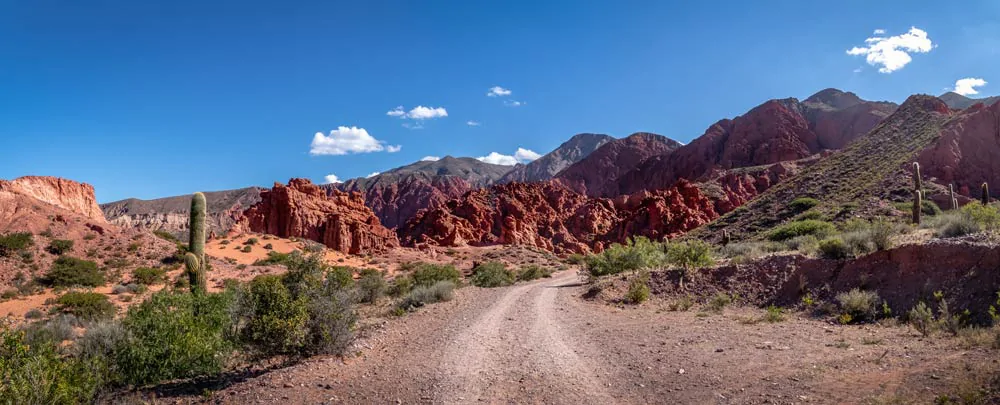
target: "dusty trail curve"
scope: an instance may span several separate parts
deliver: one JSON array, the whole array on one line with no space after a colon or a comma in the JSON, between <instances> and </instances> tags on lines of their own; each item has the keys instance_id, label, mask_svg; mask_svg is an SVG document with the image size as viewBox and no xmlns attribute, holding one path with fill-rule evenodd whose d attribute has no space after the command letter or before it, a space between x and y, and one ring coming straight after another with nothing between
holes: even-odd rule
<instances>
[{"instance_id":1,"label":"dusty trail curve","mask_svg":"<svg viewBox=\"0 0 1000 405\"><path fill-rule=\"evenodd\" d=\"M361 339L360 356L347 359L319 358L219 388L208 402L217 403L482 404L614 404L691 403L702 404L813 403L860 403L888 388L917 387L918 393L948 381L927 377L931 370L940 370L943 351L939 343L916 340L905 326L871 328L831 327L828 323L796 316L780 323L749 323L745 320L762 315L758 308L727 308L724 314L665 311L666 302L620 307L580 299L585 287L579 286L575 272L557 273L553 278L497 289L461 288L453 301L430 305L404 317L388 321ZM984 353L965 350L952 352L949 362L980 361ZM204 400L194 395L187 400Z\"/></svg>"}]
</instances>

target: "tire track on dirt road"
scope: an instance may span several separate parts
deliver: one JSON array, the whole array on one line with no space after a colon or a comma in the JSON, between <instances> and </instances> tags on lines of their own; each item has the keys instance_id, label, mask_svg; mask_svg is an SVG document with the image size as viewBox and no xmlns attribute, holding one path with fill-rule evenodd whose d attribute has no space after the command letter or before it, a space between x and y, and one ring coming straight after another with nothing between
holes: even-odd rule
<instances>
[{"instance_id":1,"label":"tire track on dirt road","mask_svg":"<svg viewBox=\"0 0 1000 405\"><path fill-rule=\"evenodd\" d=\"M458 331L453 344L448 345L438 370L440 383L435 403L510 402L529 397L544 403L613 403L615 399L604 390L605 385L596 377L590 364L577 354L587 346L575 344L583 336L565 330L559 321L559 308L556 303L560 286L575 282L575 274L565 273L554 278L511 288L466 329Z\"/></svg>"}]
</instances>

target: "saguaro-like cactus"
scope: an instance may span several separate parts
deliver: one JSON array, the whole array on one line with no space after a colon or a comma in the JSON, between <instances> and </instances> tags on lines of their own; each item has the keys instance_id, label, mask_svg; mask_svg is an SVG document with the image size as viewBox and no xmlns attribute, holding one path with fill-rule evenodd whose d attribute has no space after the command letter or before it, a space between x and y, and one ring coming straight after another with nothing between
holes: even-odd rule
<instances>
[{"instance_id":1,"label":"saguaro-like cactus","mask_svg":"<svg viewBox=\"0 0 1000 405\"><path fill-rule=\"evenodd\" d=\"M988 185L985 181L981 186L982 190L982 195L981 200L983 205L987 205L989 202L989 192Z\"/></svg>"},{"instance_id":2,"label":"saguaro-like cactus","mask_svg":"<svg viewBox=\"0 0 1000 405\"><path fill-rule=\"evenodd\" d=\"M913 189L914 197L912 212L912 222L915 224L920 224L921 219L922 199L922 188L920 172L920 167L918 162L914 162L913 165L914 191Z\"/></svg>"},{"instance_id":3,"label":"saguaro-like cactus","mask_svg":"<svg viewBox=\"0 0 1000 405\"><path fill-rule=\"evenodd\" d=\"M954 185L953 184L949 184L950 199L951 205L951 209L953 210L957 210L958 208L958 204L957 199L955 195L954 189Z\"/></svg>"},{"instance_id":4,"label":"saguaro-like cactus","mask_svg":"<svg viewBox=\"0 0 1000 405\"><path fill-rule=\"evenodd\" d=\"M193 293L201 293L206 291L205 270L205 259L204 252L206 225L206 210L207 204L206 199L203 193L199 192L193 195L191 204L189 228L189 251L185 256L185 261L190 283L190 288Z\"/></svg>"}]
</instances>

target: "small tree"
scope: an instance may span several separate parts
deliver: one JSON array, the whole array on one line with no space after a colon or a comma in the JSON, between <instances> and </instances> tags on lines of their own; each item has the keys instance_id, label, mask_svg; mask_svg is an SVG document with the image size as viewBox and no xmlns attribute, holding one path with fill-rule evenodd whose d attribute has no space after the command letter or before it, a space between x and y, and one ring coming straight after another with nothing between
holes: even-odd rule
<instances>
[{"instance_id":1,"label":"small tree","mask_svg":"<svg viewBox=\"0 0 1000 405\"><path fill-rule=\"evenodd\" d=\"M701 240L689 240L684 242L672 243L667 246L666 256L669 263L679 267L681 272L680 282L681 288L684 288L684 279L689 271L696 268L712 265L714 261L711 256L711 245Z\"/></svg>"}]
</instances>

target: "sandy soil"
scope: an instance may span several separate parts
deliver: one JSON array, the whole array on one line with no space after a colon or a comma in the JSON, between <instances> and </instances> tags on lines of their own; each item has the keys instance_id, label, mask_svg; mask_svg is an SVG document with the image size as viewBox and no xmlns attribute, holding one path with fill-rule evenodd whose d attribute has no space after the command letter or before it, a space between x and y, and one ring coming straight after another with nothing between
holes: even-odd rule
<instances>
[{"instance_id":1,"label":"sandy soil","mask_svg":"<svg viewBox=\"0 0 1000 405\"><path fill-rule=\"evenodd\" d=\"M919 338L908 326L838 326L792 314L782 323L758 322L764 311L754 308L727 309L721 314L666 311L664 302L622 307L581 300L582 291L573 272L563 272L550 279L498 289L462 288L454 301L432 305L403 318L388 320L362 338L360 355L347 359L319 358L222 387L208 397L161 398L164 402L269 403L586 403L883 403L898 400L928 403L937 395L954 389L964 381L997 372L997 351L977 347L965 348L959 339L947 337Z\"/></svg>"}]
</instances>

